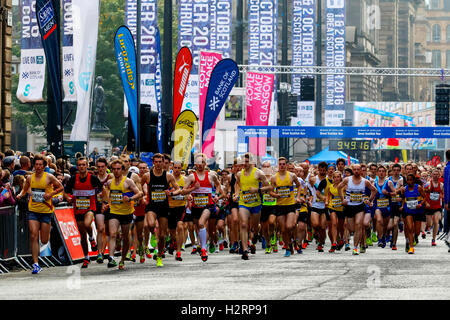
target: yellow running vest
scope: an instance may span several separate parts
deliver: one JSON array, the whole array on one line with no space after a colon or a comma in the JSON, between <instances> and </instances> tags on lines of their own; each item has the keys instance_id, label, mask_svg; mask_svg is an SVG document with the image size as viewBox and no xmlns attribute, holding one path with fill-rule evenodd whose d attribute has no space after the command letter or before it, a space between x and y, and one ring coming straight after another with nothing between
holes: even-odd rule
<instances>
[{"instance_id":1,"label":"yellow running vest","mask_svg":"<svg viewBox=\"0 0 450 320\"><path fill-rule=\"evenodd\" d=\"M186 204L186 197L187 196L179 194L181 195L173 196L169 196L168 199L169 205L171 208L178 207L184 207ZM177 182L177 183L181 190L184 186L185 185L185 181L183 176L180 176L180 178Z\"/></svg>"},{"instance_id":2,"label":"yellow running vest","mask_svg":"<svg viewBox=\"0 0 450 320\"><path fill-rule=\"evenodd\" d=\"M339 194L338 189L336 186L335 188L333 184L330 184L328 189L330 194L331 194L331 198L328 204L328 208L333 211L337 211L342 212L343 210L342 200Z\"/></svg>"},{"instance_id":3,"label":"yellow running vest","mask_svg":"<svg viewBox=\"0 0 450 320\"><path fill-rule=\"evenodd\" d=\"M126 203L123 200L123 193L127 193L132 191L128 189L124 190L124 183L126 179L126 176L121 178L122 179L119 185L115 184L116 180L114 176L110 186L110 200L109 198L110 213L120 215L128 215L133 213L134 211L133 201Z\"/></svg>"},{"instance_id":4,"label":"yellow running vest","mask_svg":"<svg viewBox=\"0 0 450 320\"><path fill-rule=\"evenodd\" d=\"M289 172L286 172L285 179L280 181L280 177L278 172L276 175L276 193L280 195L280 198L277 199L277 205L293 205L295 204L295 200L294 189L293 185L290 181Z\"/></svg>"},{"instance_id":5,"label":"yellow running vest","mask_svg":"<svg viewBox=\"0 0 450 320\"><path fill-rule=\"evenodd\" d=\"M239 204L248 207L256 207L261 205L261 200L259 192L257 193L250 193L249 189L253 187L259 189L259 181L255 177L256 168L253 168L251 172L248 176L245 176L245 169L242 169L240 179L240 187L241 187L239 199Z\"/></svg>"},{"instance_id":6,"label":"yellow running vest","mask_svg":"<svg viewBox=\"0 0 450 320\"><path fill-rule=\"evenodd\" d=\"M307 200L308 193L306 185L302 186L300 186L301 190L301 197L302 197ZM300 208L299 211L301 213L307 213L308 211L307 203L305 202L306 203L302 203Z\"/></svg>"},{"instance_id":7,"label":"yellow running vest","mask_svg":"<svg viewBox=\"0 0 450 320\"><path fill-rule=\"evenodd\" d=\"M31 195L28 206L29 211L37 213L53 213L54 209L53 208L52 199L45 201L44 198L44 194L53 192L53 184L47 185L46 184L47 173L45 171L39 181L36 181L35 173L32 174L30 186L31 190Z\"/></svg>"}]
</instances>

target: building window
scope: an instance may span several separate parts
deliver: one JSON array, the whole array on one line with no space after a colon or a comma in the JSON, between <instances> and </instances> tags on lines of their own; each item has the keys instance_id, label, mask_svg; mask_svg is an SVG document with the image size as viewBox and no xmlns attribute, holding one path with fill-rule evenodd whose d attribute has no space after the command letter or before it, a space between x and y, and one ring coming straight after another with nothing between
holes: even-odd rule
<instances>
[{"instance_id":1,"label":"building window","mask_svg":"<svg viewBox=\"0 0 450 320\"><path fill-rule=\"evenodd\" d=\"M441 51L439 50L433 50L432 53L432 67L435 68L441 68Z\"/></svg>"},{"instance_id":2,"label":"building window","mask_svg":"<svg viewBox=\"0 0 450 320\"><path fill-rule=\"evenodd\" d=\"M450 11L450 0L444 0L444 10L446 11Z\"/></svg>"},{"instance_id":3,"label":"building window","mask_svg":"<svg viewBox=\"0 0 450 320\"><path fill-rule=\"evenodd\" d=\"M440 42L441 40L441 29L440 25L436 24L432 26L432 41L435 42Z\"/></svg>"},{"instance_id":4,"label":"building window","mask_svg":"<svg viewBox=\"0 0 450 320\"><path fill-rule=\"evenodd\" d=\"M446 53L446 68L450 68L450 50L447 50Z\"/></svg>"},{"instance_id":5,"label":"building window","mask_svg":"<svg viewBox=\"0 0 450 320\"><path fill-rule=\"evenodd\" d=\"M430 3L430 9L439 9L439 0L431 0Z\"/></svg>"},{"instance_id":6,"label":"building window","mask_svg":"<svg viewBox=\"0 0 450 320\"><path fill-rule=\"evenodd\" d=\"M228 100L225 104L225 120L242 120L242 114L243 96L231 95Z\"/></svg>"}]
</instances>

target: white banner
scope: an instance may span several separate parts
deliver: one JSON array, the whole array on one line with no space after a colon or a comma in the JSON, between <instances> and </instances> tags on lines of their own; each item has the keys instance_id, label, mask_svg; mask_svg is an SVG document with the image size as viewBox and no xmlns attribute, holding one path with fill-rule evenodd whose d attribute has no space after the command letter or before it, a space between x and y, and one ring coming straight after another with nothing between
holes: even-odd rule
<instances>
[{"instance_id":1,"label":"white banner","mask_svg":"<svg viewBox=\"0 0 450 320\"><path fill-rule=\"evenodd\" d=\"M291 118L291 126L315 126L315 102L313 101L297 101L297 117L295 117Z\"/></svg>"},{"instance_id":2,"label":"white banner","mask_svg":"<svg viewBox=\"0 0 450 320\"><path fill-rule=\"evenodd\" d=\"M21 46L21 60L19 69L20 73L19 81L16 96L22 103L33 102L39 102L43 101L43 91L45 80L46 67L44 50L42 46L41 37L37 23L35 8L35 0L21 0L21 4L20 8L21 12L22 33Z\"/></svg>"},{"instance_id":3,"label":"white banner","mask_svg":"<svg viewBox=\"0 0 450 320\"><path fill-rule=\"evenodd\" d=\"M63 0L63 42L62 51L63 55L62 64L62 81L64 93L63 102L72 102L77 101L75 86L74 75L74 66L73 43L73 21L72 4L72 0Z\"/></svg>"},{"instance_id":4,"label":"white banner","mask_svg":"<svg viewBox=\"0 0 450 320\"><path fill-rule=\"evenodd\" d=\"M99 0L72 0L73 18L73 27L74 31L73 38L74 58L75 86L77 94L77 112L70 139L72 141L87 141L89 136L90 127L90 104L94 73L95 67L98 31L99 17Z\"/></svg>"}]
</instances>

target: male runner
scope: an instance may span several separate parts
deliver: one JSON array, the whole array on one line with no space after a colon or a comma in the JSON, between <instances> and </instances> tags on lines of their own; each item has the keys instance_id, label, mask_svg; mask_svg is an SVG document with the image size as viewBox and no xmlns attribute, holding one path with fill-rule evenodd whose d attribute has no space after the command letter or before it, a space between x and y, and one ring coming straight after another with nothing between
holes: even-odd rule
<instances>
[{"instance_id":1,"label":"male runner","mask_svg":"<svg viewBox=\"0 0 450 320\"><path fill-rule=\"evenodd\" d=\"M398 227L401 215L402 199L397 195L398 191L404 186L404 182L403 177L400 176L401 170L402 169L400 164L397 163L392 166L392 176L389 177L389 179L392 183L397 194L392 198L391 205L391 218L388 225L387 230L388 234L392 229L392 237L391 246L392 250L398 250L396 245L398 236Z\"/></svg>"},{"instance_id":2,"label":"male runner","mask_svg":"<svg viewBox=\"0 0 450 320\"><path fill-rule=\"evenodd\" d=\"M271 196L269 191L263 194L263 200L260 219L263 237L265 238L266 244L265 253L269 255L272 251L272 246L276 246L275 221L276 223L276 209L277 199ZM273 174L273 170L269 161L265 161L262 165L262 170L269 181Z\"/></svg>"},{"instance_id":3,"label":"male runner","mask_svg":"<svg viewBox=\"0 0 450 320\"><path fill-rule=\"evenodd\" d=\"M229 253L238 253L239 246L238 241L239 243L239 206L238 202L233 199L235 192L236 177L237 173L241 171L243 166L241 159L236 158L233 163L231 179L230 184L230 193L228 210L230 211L230 215L228 215L227 219L227 223L229 231L230 248Z\"/></svg>"},{"instance_id":4,"label":"male runner","mask_svg":"<svg viewBox=\"0 0 450 320\"><path fill-rule=\"evenodd\" d=\"M384 248L386 245L386 237L388 224L391 216L390 210L391 197L396 195L395 188L393 184L390 180L386 178L387 170L384 166L380 165L377 171L378 177L375 181L375 186L378 191L375 199L375 203L374 221L377 232L378 246Z\"/></svg>"},{"instance_id":5,"label":"male runner","mask_svg":"<svg viewBox=\"0 0 450 320\"><path fill-rule=\"evenodd\" d=\"M444 188L443 184L439 181L440 173L438 169L434 169L432 172L432 179L429 185L425 190L427 199L426 209L427 227L433 226L433 231L432 246L436 246L436 236L439 229L439 220L441 219L442 209L442 200L444 192Z\"/></svg>"}]
</instances>

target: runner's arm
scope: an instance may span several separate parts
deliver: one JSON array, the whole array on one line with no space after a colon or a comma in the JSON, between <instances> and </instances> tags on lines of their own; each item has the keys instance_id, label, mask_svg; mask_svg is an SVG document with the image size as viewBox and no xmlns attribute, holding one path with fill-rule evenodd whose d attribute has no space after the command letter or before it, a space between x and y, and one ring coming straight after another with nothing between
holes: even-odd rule
<instances>
[{"instance_id":1,"label":"runner's arm","mask_svg":"<svg viewBox=\"0 0 450 320\"><path fill-rule=\"evenodd\" d=\"M16 199L20 200L22 198L28 193L31 183L31 176L28 176L25 181L22 191L17 195Z\"/></svg>"},{"instance_id":2,"label":"runner's arm","mask_svg":"<svg viewBox=\"0 0 450 320\"><path fill-rule=\"evenodd\" d=\"M369 200L370 203L373 203L373 201L376 196L378 192L377 188L371 183L369 182L371 181L366 180L366 187L367 187L371 190L371 194Z\"/></svg>"},{"instance_id":3,"label":"runner's arm","mask_svg":"<svg viewBox=\"0 0 450 320\"><path fill-rule=\"evenodd\" d=\"M176 196L180 194L181 193L181 189L179 187L176 181L176 180L172 174L167 174L168 179L168 183L173 187L171 188L175 189L175 191L167 190L165 190L166 194L172 196Z\"/></svg>"},{"instance_id":4,"label":"runner's arm","mask_svg":"<svg viewBox=\"0 0 450 320\"><path fill-rule=\"evenodd\" d=\"M124 183L124 188L129 189L135 194L131 197L124 196L123 198L126 202L125 198L128 198L128 201L133 201L139 199L143 195L142 191L140 191L132 179L128 178L127 178Z\"/></svg>"}]
</instances>

